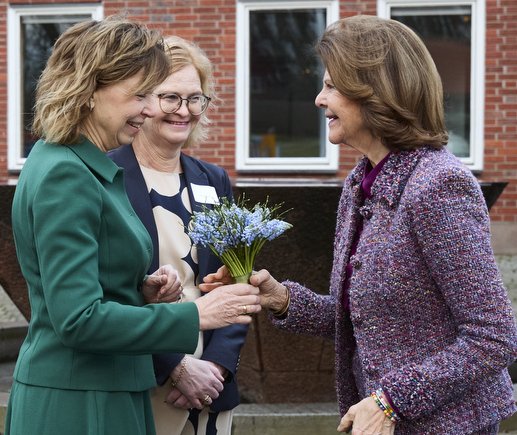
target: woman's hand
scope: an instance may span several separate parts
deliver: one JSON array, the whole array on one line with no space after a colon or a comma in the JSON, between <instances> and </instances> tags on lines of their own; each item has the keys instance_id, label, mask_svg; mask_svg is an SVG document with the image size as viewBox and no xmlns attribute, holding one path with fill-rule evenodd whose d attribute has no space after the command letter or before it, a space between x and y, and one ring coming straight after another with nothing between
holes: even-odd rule
<instances>
[{"instance_id":1,"label":"woman's hand","mask_svg":"<svg viewBox=\"0 0 517 435\"><path fill-rule=\"evenodd\" d=\"M289 297L287 288L281 284L274 278L271 275L267 270L263 269L253 273L249 280L252 285L259 287L261 300L260 302L262 307L274 311L278 311L284 308L288 302Z\"/></svg>"},{"instance_id":2,"label":"woman's hand","mask_svg":"<svg viewBox=\"0 0 517 435\"><path fill-rule=\"evenodd\" d=\"M249 281L254 286L259 287L260 293L260 303L262 307L275 311L282 309L286 305L288 297L288 292L286 287L276 281L267 270L263 269L258 272L253 272ZM202 291L209 292L221 286L232 282L232 278L226 266L223 266L215 272L204 277L203 282L199 287Z\"/></svg>"},{"instance_id":3,"label":"woman's hand","mask_svg":"<svg viewBox=\"0 0 517 435\"><path fill-rule=\"evenodd\" d=\"M183 290L178 272L170 265L164 265L152 274L148 275L142 285L142 294L146 303L171 302L177 301Z\"/></svg>"},{"instance_id":4,"label":"woman's hand","mask_svg":"<svg viewBox=\"0 0 517 435\"><path fill-rule=\"evenodd\" d=\"M213 399L217 398L223 389L224 378L216 364L211 362L185 356L188 359L185 365L184 372L178 384L172 388L166 398L166 402L177 408L186 409L195 408L200 409L211 404ZM176 379L181 369L181 363L171 373L172 379Z\"/></svg>"},{"instance_id":5,"label":"woman's hand","mask_svg":"<svg viewBox=\"0 0 517 435\"><path fill-rule=\"evenodd\" d=\"M220 286L225 285L232 284L233 280L227 267L223 265L214 273L206 275L203 279L204 283L199 285L200 290L204 292L208 292Z\"/></svg>"},{"instance_id":6,"label":"woman's hand","mask_svg":"<svg viewBox=\"0 0 517 435\"><path fill-rule=\"evenodd\" d=\"M395 425L383 412L372 397L367 397L358 403L350 407L346 414L342 418L337 430L339 432L348 432L352 429L352 435L390 435L394 434Z\"/></svg>"},{"instance_id":7,"label":"woman's hand","mask_svg":"<svg viewBox=\"0 0 517 435\"><path fill-rule=\"evenodd\" d=\"M234 284L230 285L223 285L211 291L202 297L198 298L194 302L197 306L199 312L200 326L201 330L215 329L233 324L249 324L252 320L251 314L257 313L261 311L259 292L258 288L248 284Z\"/></svg>"}]
</instances>

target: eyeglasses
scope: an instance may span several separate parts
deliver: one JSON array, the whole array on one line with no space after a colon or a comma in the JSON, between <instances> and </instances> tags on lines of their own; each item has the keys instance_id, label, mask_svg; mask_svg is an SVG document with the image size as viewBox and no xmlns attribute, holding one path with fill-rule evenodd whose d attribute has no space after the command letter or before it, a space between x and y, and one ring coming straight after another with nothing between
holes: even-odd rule
<instances>
[{"instance_id":1,"label":"eyeglasses","mask_svg":"<svg viewBox=\"0 0 517 435\"><path fill-rule=\"evenodd\" d=\"M172 93L168 94L158 94L159 104L162 111L169 114L177 112L181 107L184 100L186 102L187 108L191 115L196 116L200 115L208 108L211 98L203 94L190 96L186 98L183 98L176 94Z\"/></svg>"}]
</instances>

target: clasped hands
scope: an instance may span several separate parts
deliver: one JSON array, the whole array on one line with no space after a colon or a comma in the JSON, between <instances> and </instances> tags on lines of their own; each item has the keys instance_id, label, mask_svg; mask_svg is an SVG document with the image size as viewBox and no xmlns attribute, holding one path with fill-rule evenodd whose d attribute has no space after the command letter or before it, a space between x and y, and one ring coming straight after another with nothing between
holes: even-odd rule
<instances>
[{"instance_id":1,"label":"clasped hands","mask_svg":"<svg viewBox=\"0 0 517 435\"><path fill-rule=\"evenodd\" d=\"M199 326L200 330L216 329L236 323L247 324L252 321L251 314L258 313L261 309L259 293L258 288L248 284L232 284L231 278L228 273L228 278L207 290L201 289L210 293L201 298L197 298L194 302L197 306L199 314ZM181 296L183 289L178 272L170 265L164 265L144 280L141 287L145 303L168 303L177 301Z\"/></svg>"},{"instance_id":2,"label":"clasped hands","mask_svg":"<svg viewBox=\"0 0 517 435\"><path fill-rule=\"evenodd\" d=\"M226 370L222 367L212 362L185 356L188 360L184 366L184 373L178 383L170 389L164 401L175 408L188 410L194 408L200 409L211 404L213 400L217 398L223 389L224 377ZM171 373L171 379L175 379L180 375L181 363Z\"/></svg>"},{"instance_id":3,"label":"clasped hands","mask_svg":"<svg viewBox=\"0 0 517 435\"><path fill-rule=\"evenodd\" d=\"M174 302L178 300L182 293L183 289L179 275L176 269L168 264L163 266L162 266L152 274L147 276L143 282L141 288L144 299L146 303L170 302Z\"/></svg>"}]
</instances>

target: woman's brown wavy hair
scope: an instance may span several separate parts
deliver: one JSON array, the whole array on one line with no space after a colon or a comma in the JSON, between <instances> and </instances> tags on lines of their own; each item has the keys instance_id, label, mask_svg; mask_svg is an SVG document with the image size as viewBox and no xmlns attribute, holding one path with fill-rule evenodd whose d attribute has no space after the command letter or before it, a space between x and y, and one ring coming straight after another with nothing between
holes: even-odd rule
<instances>
[{"instance_id":1,"label":"woman's brown wavy hair","mask_svg":"<svg viewBox=\"0 0 517 435\"><path fill-rule=\"evenodd\" d=\"M443 95L442 82L432 58L421 39L410 29L398 21L371 16L359 15L339 20L328 27L317 44L316 49L337 90L349 99L359 102L364 121L374 136L380 138L390 150L412 149L422 146L430 146L434 148L441 148L449 141L444 120Z\"/></svg>"},{"instance_id":2,"label":"woman's brown wavy hair","mask_svg":"<svg viewBox=\"0 0 517 435\"><path fill-rule=\"evenodd\" d=\"M142 71L143 80L133 92L144 94L149 93L169 75L169 63L164 51L162 35L157 31L149 29L142 25L128 20L120 16L112 16L100 21L89 21L76 24L65 31L57 40L36 88L36 100L33 130L36 135L50 142L71 144L78 142L82 124L90 112L89 101L95 90L129 78Z\"/></svg>"}]
</instances>

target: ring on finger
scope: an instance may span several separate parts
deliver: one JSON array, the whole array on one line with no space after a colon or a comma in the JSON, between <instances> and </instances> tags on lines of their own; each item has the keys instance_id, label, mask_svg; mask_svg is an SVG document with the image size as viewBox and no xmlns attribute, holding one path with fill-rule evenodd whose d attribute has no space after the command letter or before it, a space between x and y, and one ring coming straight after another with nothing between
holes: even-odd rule
<instances>
[{"instance_id":1,"label":"ring on finger","mask_svg":"<svg viewBox=\"0 0 517 435\"><path fill-rule=\"evenodd\" d=\"M211 398L209 394L205 394L204 399L203 397L203 402L205 405L209 405L211 401Z\"/></svg>"}]
</instances>

